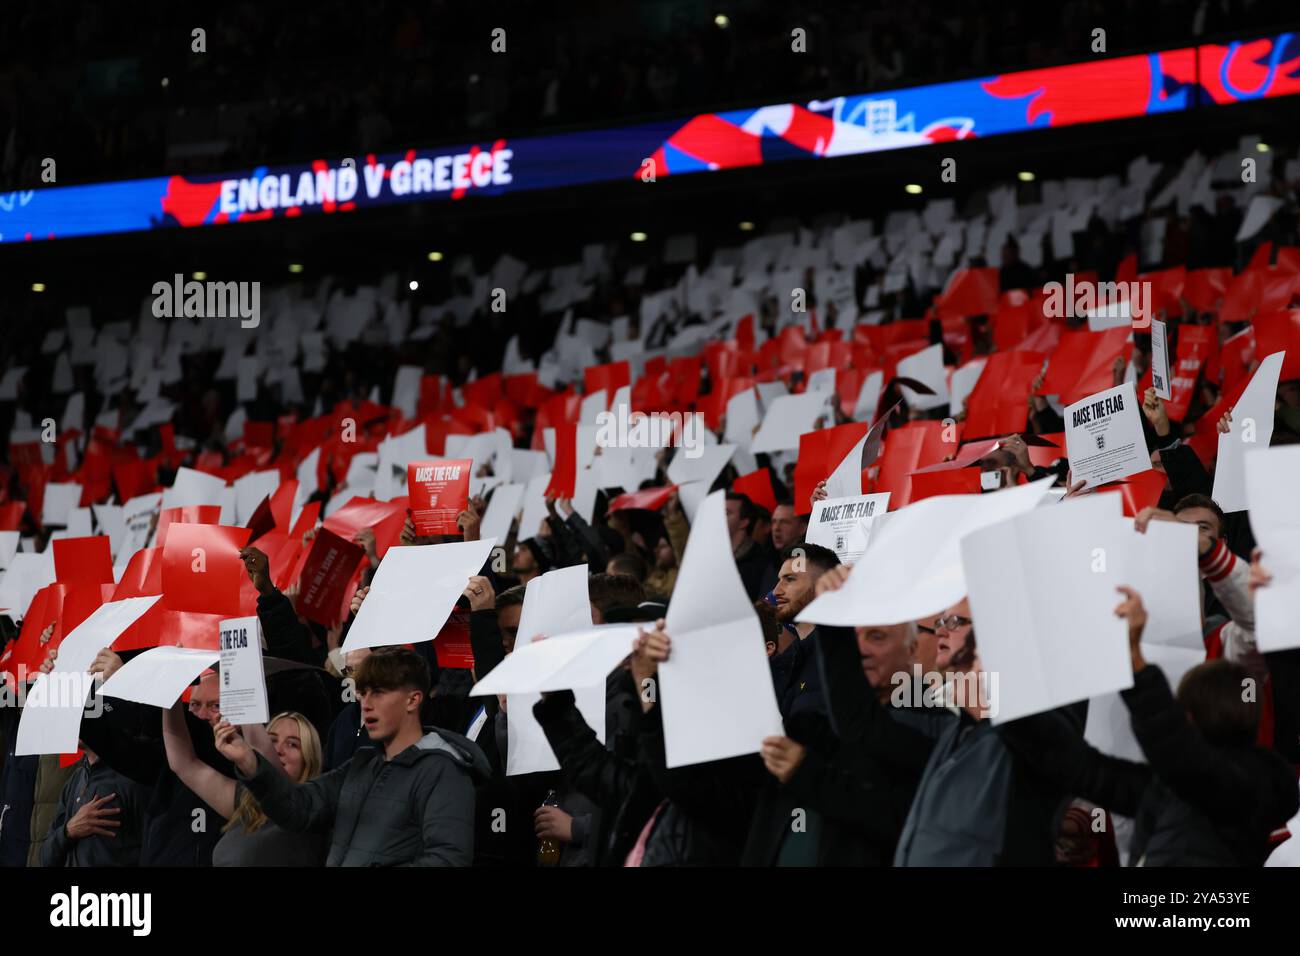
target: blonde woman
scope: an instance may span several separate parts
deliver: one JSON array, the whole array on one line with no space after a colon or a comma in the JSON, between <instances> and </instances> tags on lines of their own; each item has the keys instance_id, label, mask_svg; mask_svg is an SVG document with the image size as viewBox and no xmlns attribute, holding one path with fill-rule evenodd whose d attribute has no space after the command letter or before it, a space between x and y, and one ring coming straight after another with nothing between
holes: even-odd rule
<instances>
[{"instance_id":1,"label":"blonde woman","mask_svg":"<svg viewBox=\"0 0 1300 956\"><path fill-rule=\"evenodd\" d=\"M328 833L288 833L269 820L251 795L233 778L214 769L195 755L182 708L179 702L163 715L163 734L169 766L186 786L227 820L222 837L213 849L213 866L322 866L328 849ZM306 718L295 712L284 712L274 717L264 729L259 725L247 725L241 728L251 745L297 784L318 776L321 770L321 746L318 733ZM230 727L223 719L214 730L218 735Z\"/></svg>"}]
</instances>

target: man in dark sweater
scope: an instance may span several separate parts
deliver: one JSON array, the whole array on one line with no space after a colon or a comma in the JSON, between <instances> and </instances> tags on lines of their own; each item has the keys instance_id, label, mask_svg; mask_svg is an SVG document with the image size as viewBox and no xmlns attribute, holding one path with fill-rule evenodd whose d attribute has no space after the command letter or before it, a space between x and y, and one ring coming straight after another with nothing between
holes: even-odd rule
<instances>
[{"instance_id":1,"label":"man in dark sweater","mask_svg":"<svg viewBox=\"0 0 1300 956\"><path fill-rule=\"evenodd\" d=\"M302 785L293 783L251 748L231 725L223 721L216 729L218 750L236 767L238 780L251 792L271 820L290 832L330 829L332 837L327 866L469 866L473 856L476 781L488 779L489 763L477 746L459 734L443 730L425 732L420 720L421 705L429 691L429 671L423 657L406 647L378 648L359 665L355 679L363 722L375 746L362 748L342 766Z\"/></svg>"},{"instance_id":2,"label":"man in dark sweater","mask_svg":"<svg viewBox=\"0 0 1300 956\"><path fill-rule=\"evenodd\" d=\"M112 769L91 750L83 748L84 753L62 791L57 812L41 851L41 865L45 867L74 866L136 866L140 863L145 807L149 795L148 789Z\"/></svg>"}]
</instances>

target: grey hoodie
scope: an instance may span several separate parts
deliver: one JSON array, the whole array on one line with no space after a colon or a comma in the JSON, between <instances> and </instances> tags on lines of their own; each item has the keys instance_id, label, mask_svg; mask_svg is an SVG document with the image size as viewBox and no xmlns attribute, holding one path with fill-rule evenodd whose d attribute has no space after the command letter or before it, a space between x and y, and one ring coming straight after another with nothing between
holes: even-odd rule
<instances>
[{"instance_id":1,"label":"grey hoodie","mask_svg":"<svg viewBox=\"0 0 1300 956\"><path fill-rule=\"evenodd\" d=\"M294 784L259 754L256 772L250 777L238 776L273 821L289 832L323 831L331 834L327 866L468 866L472 863L476 785L490 778L490 765L478 746L459 734L437 728L388 761L377 747L363 747L345 764L305 784Z\"/></svg>"}]
</instances>

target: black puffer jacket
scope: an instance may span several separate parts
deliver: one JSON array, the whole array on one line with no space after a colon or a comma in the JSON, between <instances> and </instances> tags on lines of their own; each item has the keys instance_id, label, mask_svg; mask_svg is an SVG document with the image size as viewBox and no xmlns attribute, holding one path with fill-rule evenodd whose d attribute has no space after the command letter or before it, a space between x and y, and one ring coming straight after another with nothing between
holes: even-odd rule
<instances>
[{"instance_id":1,"label":"black puffer jacket","mask_svg":"<svg viewBox=\"0 0 1300 956\"><path fill-rule=\"evenodd\" d=\"M1009 723L1001 729L1007 742L1072 791L1114 812L1136 818L1130 858L1139 866L1261 866L1268 853L1268 835L1295 814L1300 798L1292 769L1277 753L1256 746L1233 747L1213 745L1189 722L1158 666L1147 666L1134 675L1134 687L1121 693L1130 711L1134 733L1150 763L1144 764L1104 755L1084 742L1080 736L1063 732L1060 725L1038 715Z\"/></svg>"}]
</instances>

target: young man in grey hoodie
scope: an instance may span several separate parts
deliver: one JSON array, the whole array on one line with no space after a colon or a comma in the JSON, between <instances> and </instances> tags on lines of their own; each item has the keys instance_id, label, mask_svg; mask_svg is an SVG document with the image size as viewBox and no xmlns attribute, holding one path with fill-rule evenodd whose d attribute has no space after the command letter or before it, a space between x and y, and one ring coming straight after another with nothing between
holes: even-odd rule
<instances>
[{"instance_id":1,"label":"young man in grey hoodie","mask_svg":"<svg viewBox=\"0 0 1300 956\"><path fill-rule=\"evenodd\" d=\"M235 728L223 721L216 729L217 748L236 766L238 778L274 822L288 831L330 830L332 839L326 866L468 866L472 863L476 784L490 777L490 764L476 745L461 735L442 729L425 732L420 719L421 704L429 692L430 678L427 664L419 654L405 647L379 648L359 665L355 677L361 715L372 745L361 749L345 764L309 782L296 785L247 745Z\"/></svg>"}]
</instances>

